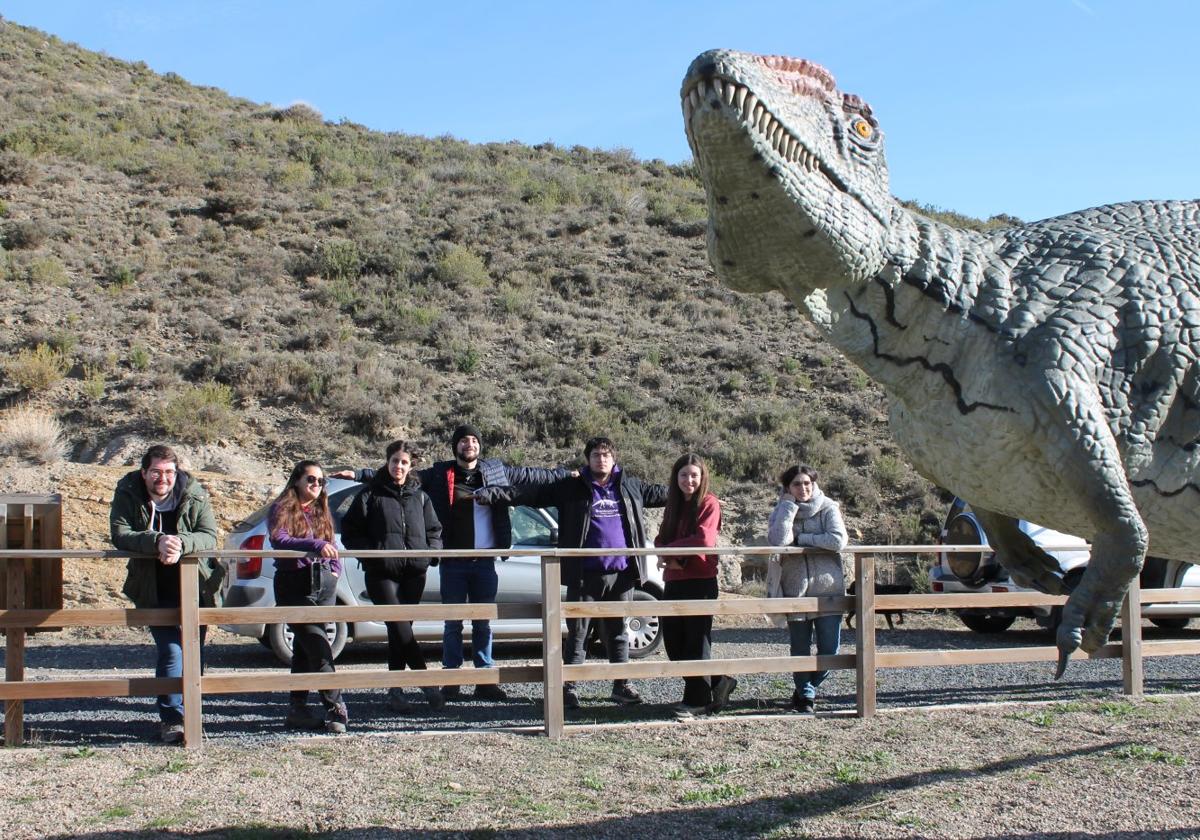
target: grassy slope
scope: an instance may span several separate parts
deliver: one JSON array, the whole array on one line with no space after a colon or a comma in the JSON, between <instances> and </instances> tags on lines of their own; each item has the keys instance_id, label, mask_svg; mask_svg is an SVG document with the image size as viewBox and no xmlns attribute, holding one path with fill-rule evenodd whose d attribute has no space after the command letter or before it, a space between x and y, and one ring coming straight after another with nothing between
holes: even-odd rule
<instances>
[{"instance_id":1,"label":"grassy slope","mask_svg":"<svg viewBox=\"0 0 1200 840\"><path fill-rule=\"evenodd\" d=\"M607 432L619 442L627 466L662 481L678 453L691 448L708 456L727 506L727 538L746 541L761 534L777 471L795 458L817 465L864 541L927 539L942 509L936 492L903 462L887 432L883 393L821 340L779 295L740 296L717 285L705 259L703 192L689 167L637 160L626 152L432 139L325 122L305 106L276 110L74 47L35 31L0 21L0 219L5 251L0 257L6 312L0 323L0 345L7 360L0 399L52 407L67 429L76 458L121 433L224 444L280 466L300 455L353 464L372 460L386 438L408 436L442 457L446 430L462 417L480 425L493 453L528 463L574 463L587 436ZM60 352L65 377L32 387L12 363L41 344Z\"/></svg>"}]
</instances>

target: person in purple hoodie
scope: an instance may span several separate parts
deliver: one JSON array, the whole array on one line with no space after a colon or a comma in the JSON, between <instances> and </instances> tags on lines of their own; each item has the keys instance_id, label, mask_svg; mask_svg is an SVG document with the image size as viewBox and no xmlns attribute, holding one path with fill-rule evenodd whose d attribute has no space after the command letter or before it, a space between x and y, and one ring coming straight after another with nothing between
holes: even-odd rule
<instances>
[{"instance_id":1,"label":"person in purple hoodie","mask_svg":"<svg viewBox=\"0 0 1200 840\"><path fill-rule=\"evenodd\" d=\"M647 580L646 556L628 557L621 549L648 545L642 510L647 507L664 507L669 489L662 484L648 484L624 472L617 463L616 445L607 437L594 437L586 442L584 452L588 465L577 475L538 485L486 486L475 492L475 498L484 503L557 507L559 511L559 547L612 548L610 556L562 558L562 578L567 587L567 601L608 601L631 600L635 586ZM628 642L622 618L600 619L609 662L628 663ZM583 664L590 619L568 619L568 635L563 654L565 664ZM610 699L621 704L641 703L641 695L625 680L614 680ZM564 685L564 706L578 709L579 698L572 684Z\"/></svg>"},{"instance_id":2,"label":"person in purple hoodie","mask_svg":"<svg viewBox=\"0 0 1200 840\"><path fill-rule=\"evenodd\" d=\"M272 505L268 515L268 530L272 546L280 550L309 552L305 557L281 557L275 559L274 591L276 606L330 606L335 604L337 581L342 569L326 492L326 479L320 465L312 460L301 460L293 468L286 487ZM320 729L337 734L346 732L348 713L339 688L319 691L325 710L323 719L308 708L308 690L291 691L286 726L299 729ZM322 624L291 624L294 637L291 673L334 673L332 649Z\"/></svg>"}]
</instances>

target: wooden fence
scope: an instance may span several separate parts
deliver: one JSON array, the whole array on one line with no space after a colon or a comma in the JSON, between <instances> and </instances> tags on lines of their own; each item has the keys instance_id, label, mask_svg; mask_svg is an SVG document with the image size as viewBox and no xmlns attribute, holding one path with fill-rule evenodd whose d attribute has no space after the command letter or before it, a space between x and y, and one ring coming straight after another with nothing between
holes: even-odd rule
<instances>
[{"instance_id":1,"label":"wooden fence","mask_svg":"<svg viewBox=\"0 0 1200 840\"><path fill-rule=\"evenodd\" d=\"M983 550L988 546L852 546L858 583L856 596L686 601L564 602L561 597L561 558L599 555L604 549L555 549L543 551L541 605L499 604L237 608L199 608L196 556L183 557L181 565L181 609L24 609L13 581L27 559L124 558L129 555L110 551L0 551L8 567L9 609L0 610L0 628L7 632L6 679L0 686L0 697L5 703L5 743L11 747L23 743L23 700L182 694L184 699L184 744L193 750L201 747L203 695L303 689L413 687L417 686L543 682L544 730L551 739L564 736L563 682L844 669L856 670L857 715L868 717L876 712L877 669L1056 660L1058 650L1052 646L975 650L877 651L875 635L876 611L1058 605L1066 598L1024 593L875 595L875 556ZM344 670L329 674L293 674L278 670L200 675L200 625L259 623L323 623L332 621L533 618L543 620L543 655L541 664L472 669L414 671ZM855 610L856 652L834 656L772 657L670 662L660 660L625 663L562 664L562 619L637 616L736 615ZM136 677L24 681L23 642L25 630L52 627L148 626L179 625L182 629L183 677L166 679ZM1141 604L1200 600L1200 588L1140 590L1135 578L1121 614L1121 642L1103 645L1089 658L1122 658L1124 693L1142 696L1144 657L1200 654L1199 641L1142 642ZM713 548L705 552L725 555L804 554L806 549L757 546ZM272 551L212 551L204 555L221 558L301 555ZM529 551L444 551L440 557L528 555ZM695 555L695 549L630 549L628 554ZM363 552L356 557L427 556L427 552Z\"/></svg>"}]
</instances>

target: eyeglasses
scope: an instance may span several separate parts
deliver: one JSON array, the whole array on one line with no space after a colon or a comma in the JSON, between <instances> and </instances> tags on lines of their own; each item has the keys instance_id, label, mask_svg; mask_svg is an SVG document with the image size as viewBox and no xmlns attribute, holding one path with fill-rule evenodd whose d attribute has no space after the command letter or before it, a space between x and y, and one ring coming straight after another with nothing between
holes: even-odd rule
<instances>
[{"instance_id":1,"label":"eyeglasses","mask_svg":"<svg viewBox=\"0 0 1200 840\"><path fill-rule=\"evenodd\" d=\"M176 474L176 470L172 469L171 470L151 469L148 472L149 476L153 478L173 478Z\"/></svg>"},{"instance_id":2,"label":"eyeglasses","mask_svg":"<svg viewBox=\"0 0 1200 840\"><path fill-rule=\"evenodd\" d=\"M305 477L305 483L310 486L316 486L325 487L328 481L323 477L318 477L310 475Z\"/></svg>"}]
</instances>

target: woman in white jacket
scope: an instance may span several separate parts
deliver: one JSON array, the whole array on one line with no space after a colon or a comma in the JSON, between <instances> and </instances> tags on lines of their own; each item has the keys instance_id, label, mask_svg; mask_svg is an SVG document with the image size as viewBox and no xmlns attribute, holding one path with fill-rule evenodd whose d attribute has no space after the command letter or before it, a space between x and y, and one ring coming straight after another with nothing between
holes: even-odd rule
<instances>
[{"instance_id":1,"label":"woman in white jacket","mask_svg":"<svg viewBox=\"0 0 1200 840\"><path fill-rule=\"evenodd\" d=\"M805 547L811 550L802 555L790 555L772 559L768 568L768 596L773 597L845 596L845 584L840 552L847 544L847 535L838 504L824 495L817 483L817 472L806 464L789 467L780 477L781 489L780 498L769 520L768 540L772 545ZM791 656L811 656L812 637L815 629L817 655L835 655L839 652L841 613L839 609L826 612L791 614L787 615ZM828 676L829 671L795 672L792 708L802 713L813 713L816 689Z\"/></svg>"}]
</instances>

